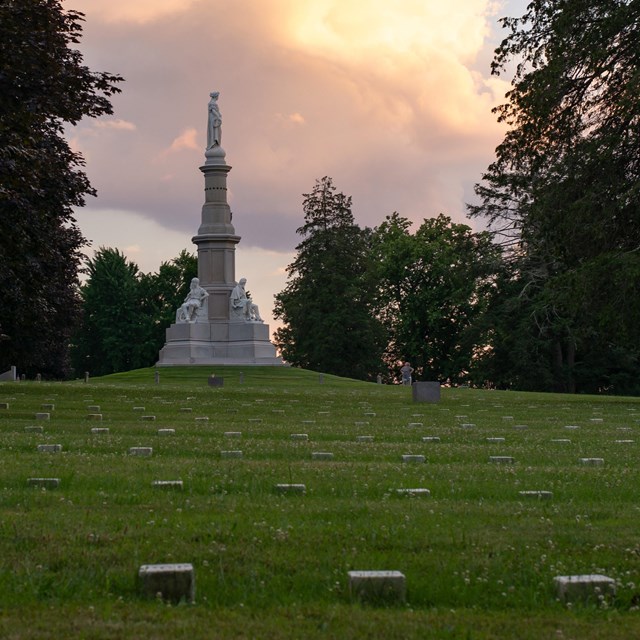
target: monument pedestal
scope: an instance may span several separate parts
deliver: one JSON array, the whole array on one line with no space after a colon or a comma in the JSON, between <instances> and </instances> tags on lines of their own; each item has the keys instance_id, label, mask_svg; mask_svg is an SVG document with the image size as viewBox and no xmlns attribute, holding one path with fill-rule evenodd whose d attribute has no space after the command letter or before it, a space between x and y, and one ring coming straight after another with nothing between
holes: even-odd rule
<instances>
[{"instance_id":1,"label":"monument pedestal","mask_svg":"<svg viewBox=\"0 0 640 640\"><path fill-rule=\"evenodd\" d=\"M196 322L172 324L166 331L166 344L160 352L157 366L202 365L265 365L280 366L284 363L276 354L275 346L269 341L269 326L263 323L253 322L242 322L212 323Z\"/></svg>"}]
</instances>

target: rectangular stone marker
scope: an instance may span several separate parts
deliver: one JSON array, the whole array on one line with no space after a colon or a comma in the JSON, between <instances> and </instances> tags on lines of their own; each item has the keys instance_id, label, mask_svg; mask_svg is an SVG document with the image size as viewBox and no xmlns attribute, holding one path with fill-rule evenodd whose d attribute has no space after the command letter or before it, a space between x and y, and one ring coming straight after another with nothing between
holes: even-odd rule
<instances>
[{"instance_id":1,"label":"rectangular stone marker","mask_svg":"<svg viewBox=\"0 0 640 640\"><path fill-rule=\"evenodd\" d=\"M490 456L489 459L490 462L502 464L510 464L514 463L514 458L509 456Z\"/></svg>"},{"instance_id":2,"label":"rectangular stone marker","mask_svg":"<svg viewBox=\"0 0 640 640\"><path fill-rule=\"evenodd\" d=\"M50 413L46 412L39 412L35 414L35 419L38 420L50 420Z\"/></svg>"},{"instance_id":3,"label":"rectangular stone marker","mask_svg":"<svg viewBox=\"0 0 640 640\"><path fill-rule=\"evenodd\" d=\"M620 444L630 444L634 443L634 440L624 439L620 440L616 440L613 442Z\"/></svg>"},{"instance_id":4,"label":"rectangular stone marker","mask_svg":"<svg viewBox=\"0 0 640 640\"><path fill-rule=\"evenodd\" d=\"M375 417L376 415L376 413L374 412L366 412L363 414L367 417Z\"/></svg>"},{"instance_id":5,"label":"rectangular stone marker","mask_svg":"<svg viewBox=\"0 0 640 640\"><path fill-rule=\"evenodd\" d=\"M412 394L413 402L421 402L436 403L440 401L441 396L440 383L436 381L429 381L427 382L415 382L412 386Z\"/></svg>"},{"instance_id":6,"label":"rectangular stone marker","mask_svg":"<svg viewBox=\"0 0 640 640\"><path fill-rule=\"evenodd\" d=\"M408 424L408 428L419 428L424 426L422 422L412 422Z\"/></svg>"},{"instance_id":7,"label":"rectangular stone marker","mask_svg":"<svg viewBox=\"0 0 640 640\"><path fill-rule=\"evenodd\" d=\"M524 491L519 491L519 495L526 498L548 499L552 499L553 493L550 491L528 490Z\"/></svg>"},{"instance_id":8,"label":"rectangular stone marker","mask_svg":"<svg viewBox=\"0 0 640 640\"><path fill-rule=\"evenodd\" d=\"M204 422L209 421L209 417L207 416L200 416L195 418L195 421Z\"/></svg>"},{"instance_id":9,"label":"rectangular stone marker","mask_svg":"<svg viewBox=\"0 0 640 640\"><path fill-rule=\"evenodd\" d=\"M498 443L505 442L505 438L503 437L487 437L486 440L487 442L494 443Z\"/></svg>"},{"instance_id":10,"label":"rectangular stone marker","mask_svg":"<svg viewBox=\"0 0 640 640\"><path fill-rule=\"evenodd\" d=\"M406 598L406 578L401 572L397 571L348 571L349 591L352 598L363 601L375 603L384 602L404 602Z\"/></svg>"},{"instance_id":11,"label":"rectangular stone marker","mask_svg":"<svg viewBox=\"0 0 640 640\"><path fill-rule=\"evenodd\" d=\"M94 434L108 434L109 432L109 428L103 427L93 427L95 428L91 428L91 433Z\"/></svg>"},{"instance_id":12,"label":"rectangular stone marker","mask_svg":"<svg viewBox=\"0 0 640 640\"><path fill-rule=\"evenodd\" d=\"M87 406L87 411L91 412L92 413L100 413L100 406L98 405L91 405Z\"/></svg>"},{"instance_id":13,"label":"rectangular stone marker","mask_svg":"<svg viewBox=\"0 0 640 640\"><path fill-rule=\"evenodd\" d=\"M551 442L558 443L571 443L571 440L569 439L561 438L557 438L555 439L551 439Z\"/></svg>"},{"instance_id":14,"label":"rectangular stone marker","mask_svg":"<svg viewBox=\"0 0 640 640\"><path fill-rule=\"evenodd\" d=\"M60 485L60 478L28 478L27 483L32 486L42 487L47 489L52 488L58 488Z\"/></svg>"},{"instance_id":15,"label":"rectangular stone marker","mask_svg":"<svg viewBox=\"0 0 640 640\"><path fill-rule=\"evenodd\" d=\"M463 429L474 429L476 426L476 424L472 423L463 423L458 426Z\"/></svg>"},{"instance_id":16,"label":"rectangular stone marker","mask_svg":"<svg viewBox=\"0 0 640 640\"><path fill-rule=\"evenodd\" d=\"M248 422L249 421L251 423L262 423L262 418L249 418Z\"/></svg>"},{"instance_id":17,"label":"rectangular stone marker","mask_svg":"<svg viewBox=\"0 0 640 640\"><path fill-rule=\"evenodd\" d=\"M242 436L242 432L238 431L228 431L223 433L224 437L231 438L241 438Z\"/></svg>"},{"instance_id":18,"label":"rectangular stone marker","mask_svg":"<svg viewBox=\"0 0 640 640\"><path fill-rule=\"evenodd\" d=\"M93 414L88 414L87 417L88 420L98 421L102 421L102 414L98 413L91 413Z\"/></svg>"},{"instance_id":19,"label":"rectangular stone marker","mask_svg":"<svg viewBox=\"0 0 640 640\"><path fill-rule=\"evenodd\" d=\"M306 494L306 485L302 484L276 484L275 487L276 492L281 493L289 493Z\"/></svg>"},{"instance_id":20,"label":"rectangular stone marker","mask_svg":"<svg viewBox=\"0 0 640 640\"><path fill-rule=\"evenodd\" d=\"M53 453L62 452L62 444L40 444L36 447L39 452Z\"/></svg>"},{"instance_id":21,"label":"rectangular stone marker","mask_svg":"<svg viewBox=\"0 0 640 640\"><path fill-rule=\"evenodd\" d=\"M240 450L229 450L225 451L221 451L221 457L225 459L239 459L243 458L243 452Z\"/></svg>"},{"instance_id":22,"label":"rectangular stone marker","mask_svg":"<svg viewBox=\"0 0 640 640\"><path fill-rule=\"evenodd\" d=\"M309 436L305 433L294 433L290 436L292 440L308 440Z\"/></svg>"},{"instance_id":23,"label":"rectangular stone marker","mask_svg":"<svg viewBox=\"0 0 640 640\"><path fill-rule=\"evenodd\" d=\"M334 454L330 452L312 452L312 460L333 460L334 458Z\"/></svg>"},{"instance_id":24,"label":"rectangular stone marker","mask_svg":"<svg viewBox=\"0 0 640 640\"><path fill-rule=\"evenodd\" d=\"M175 435L175 429L171 428L163 428L158 430L158 432L157 432L159 436L166 436Z\"/></svg>"},{"instance_id":25,"label":"rectangular stone marker","mask_svg":"<svg viewBox=\"0 0 640 640\"><path fill-rule=\"evenodd\" d=\"M144 415L140 418L144 421L154 421L156 420L156 416L154 415Z\"/></svg>"},{"instance_id":26,"label":"rectangular stone marker","mask_svg":"<svg viewBox=\"0 0 640 640\"><path fill-rule=\"evenodd\" d=\"M370 435L360 435L356 436L356 441L361 442L373 442L374 440L374 436Z\"/></svg>"},{"instance_id":27,"label":"rectangular stone marker","mask_svg":"<svg viewBox=\"0 0 640 640\"><path fill-rule=\"evenodd\" d=\"M190 407L182 407L181 409L180 407L180 412L186 412L184 413L192 412L193 409Z\"/></svg>"},{"instance_id":28,"label":"rectangular stone marker","mask_svg":"<svg viewBox=\"0 0 640 640\"><path fill-rule=\"evenodd\" d=\"M9 409L9 403L7 402L4 402L0 403L0 409L5 409L5 410Z\"/></svg>"},{"instance_id":29,"label":"rectangular stone marker","mask_svg":"<svg viewBox=\"0 0 640 640\"><path fill-rule=\"evenodd\" d=\"M24 431L25 429L25 432L39 433L43 433L45 429L41 426L25 426Z\"/></svg>"},{"instance_id":30,"label":"rectangular stone marker","mask_svg":"<svg viewBox=\"0 0 640 640\"><path fill-rule=\"evenodd\" d=\"M609 597L615 596L616 590L615 579L599 574L589 574L587 575L555 576L554 582L559 600L564 603L571 602L591 602L598 605L600 601L600 596Z\"/></svg>"},{"instance_id":31,"label":"rectangular stone marker","mask_svg":"<svg viewBox=\"0 0 640 640\"><path fill-rule=\"evenodd\" d=\"M156 480L151 483L153 487L161 488L176 489L183 490L183 480Z\"/></svg>"},{"instance_id":32,"label":"rectangular stone marker","mask_svg":"<svg viewBox=\"0 0 640 640\"><path fill-rule=\"evenodd\" d=\"M134 411L144 411L145 409L145 407L143 406L135 406L131 409Z\"/></svg>"},{"instance_id":33,"label":"rectangular stone marker","mask_svg":"<svg viewBox=\"0 0 640 640\"><path fill-rule=\"evenodd\" d=\"M581 428L577 425L567 425L563 427L568 430L577 430Z\"/></svg>"},{"instance_id":34,"label":"rectangular stone marker","mask_svg":"<svg viewBox=\"0 0 640 640\"><path fill-rule=\"evenodd\" d=\"M602 458L580 458L581 463L585 465L594 466L600 466L604 465L604 459Z\"/></svg>"},{"instance_id":35,"label":"rectangular stone marker","mask_svg":"<svg viewBox=\"0 0 640 640\"><path fill-rule=\"evenodd\" d=\"M425 488L404 488L400 489L396 489L396 493L400 495L415 496L430 496L430 490Z\"/></svg>"},{"instance_id":36,"label":"rectangular stone marker","mask_svg":"<svg viewBox=\"0 0 640 640\"><path fill-rule=\"evenodd\" d=\"M603 419L601 418L592 418L591 417L590 422L598 423L602 423L603 421Z\"/></svg>"},{"instance_id":37,"label":"rectangular stone marker","mask_svg":"<svg viewBox=\"0 0 640 640\"><path fill-rule=\"evenodd\" d=\"M367 421L357 421L353 424L356 426L369 426L370 423Z\"/></svg>"},{"instance_id":38,"label":"rectangular stone marker","mask_svg":"<svg viewBox=\"0 0 640 640\"><path fill-rule=\"evenodd\" d=\"M129 455L143 457L148 457L152 456L153 451L153 447L130 447L129 450Z\"/></svg>"},{"instance_id":39,"label":"rectangular stone marker","mask_svg":"<svg viewBox=\"0 0 640 640\"><path fill-rule=\"evenodd\" d=\"M48 411L52 411L55 409L55 405L53 404L42 404L41 407L42 410Z\"/></svg>"},{"instance_id":40,"label":"rectangular stone marker","mask_svg":"<svg viewBox=\"0 0 640 640\"><path fill-rule=\"evenodd\" d=\"M524 430L528 429L528 425L514 425L513 428L517 430Z\"/></svg>"},{"instance_id":41,"label":"rectangular stone marker","mask_svg":"<svg viewBox=\"0 0 640 640\"><path fill-rule=\"evenodd\" d=\"M401 456L403 462L414 463L424 463L426 459L424 455L405 454Z\"/></svg>"},{"instance_id":42,"label":"rectangular stone marker","mask_svg":"<svg viewBox=\"0 0 640 640\"><path fill-rule=\"evenodd\" d=\"M193 564L167 564L143 565L139 568L138 575L140 590L144 597L157 598L160 593L161 599L177 603L183 600L190 603L195 603L195 577Z\"/></svg>"},{"instance_id":43,"label":"rectangular stone marker","mask_svg":"<svg viewBox=\"0 0 640 640\"><path fill-rule=\"evenodd\" d=\"M441 438L437 436L424 436L422 439L423 442L436 442L436 443L441 441Z\"/></svg>"}]
</instances>

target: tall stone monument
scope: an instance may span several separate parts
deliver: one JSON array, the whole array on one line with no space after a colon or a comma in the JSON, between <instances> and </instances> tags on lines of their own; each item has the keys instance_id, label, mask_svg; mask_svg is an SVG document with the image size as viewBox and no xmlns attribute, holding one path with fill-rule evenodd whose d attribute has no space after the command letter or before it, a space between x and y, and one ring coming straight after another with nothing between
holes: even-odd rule
<instances>
[{"instance_id":1,"label":"tall stone monument","mask_svg":"<svg viewBox=\"0 0 640 640\"><path fill-rule=\"evenodd\" d=\"M227 200L226 180L231 167L226 164L225 152L221 145L222 120L217 101L220 93L210 93L208 109L207 144L204 165L200 167L205 179L205 201L202 208L201 223L197 233L191 240L198 246L198 277L191 282L190 291L184 303L176 312L176 321L166 330L166 344L160 352L157 366L242 364L247 365L283 365L269 339L269 327L261 319L257 305L247 296L245 289L246 278L235 281L235 248L241 239L236 233L231 221L232 215Z\"/></svg>"}]
</instances>

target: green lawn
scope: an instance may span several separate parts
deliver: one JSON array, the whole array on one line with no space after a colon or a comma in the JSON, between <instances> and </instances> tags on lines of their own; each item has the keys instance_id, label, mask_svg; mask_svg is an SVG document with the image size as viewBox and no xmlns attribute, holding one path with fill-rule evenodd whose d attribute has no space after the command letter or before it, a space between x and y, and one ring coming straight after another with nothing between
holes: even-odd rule
<instances>
[{"instance_id":1,"label":"green lawn","mask_svg":"<svg viewBox=\"0 0 640 640\"><path fill-rule=\"evenodd\" d=\"M374 385L296 369L271 367L221 368L162 368L156 385L153 368L76 383L0 383L0 414L0 638L577 638L640 638L639 447L640 399L536 394L444 388L440 404L414 404L408 387ZM196 576L196 605L173 605L140 597L136 577L140 564L192 562ZM407 603L373 607L350 601L346 573L353 569L400 570L407 576ZM618 581L617 598L568 607L555 600L554 575L602 573ZM273 488L278 483L306 484L306 495L280 495ZM28 477L60 478L59 489L28 487ZM154 480L183 480L183 490L152 487ZM428 487L431 496L409 497L396 490ZM551 500L523 497L520 491L551 491ZM153 447L152 457L128 455L130 447ZM223 388L210 388L206 379L212 372L224 378ZM47 403L55 405L49 421L34 419ZM61 444L60 453L39 453L38 444ZM404 454L425 455L426 463L402 462ZM514 464L490 463L490 456L511 456ZM312 460L312 452L333 452L332 460ZM580 458L604 458L603 466L585 465ZM242 450L242 459L224 458L221 451ZM374 436L372 442L357 441L358 434ZM159 435L159 429L175 429L175 434ZM42 425L43 433L24 430ZM305 432L309 440L290 438Z\"/></svg>"}]
</instances>

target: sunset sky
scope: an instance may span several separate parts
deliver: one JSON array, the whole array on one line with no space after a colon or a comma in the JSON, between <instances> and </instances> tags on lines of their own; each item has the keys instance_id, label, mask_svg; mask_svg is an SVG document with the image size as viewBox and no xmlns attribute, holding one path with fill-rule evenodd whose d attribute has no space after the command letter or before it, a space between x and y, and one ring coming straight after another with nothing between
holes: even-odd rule
<instances>
[{"instance_id":1,"label":"sunset sky","mask_svg":"<svg viewBox=\"0 0 640 640\"><path fill-rule=\"evenodd\" d=\"M473 200L473 186L491 161L504 132L491 111L508 89L510 77L493 78L489 72L493 51L503 36L496 19L524 13L525 0L200 0L65 0L63 7L87 14L80 48L90 69L123 75L122 93L113 99L114 116L84 121L68 133L73 147L84 155L90 180L99 192L76 214L81 229L93 246L118 247L145 272L152 272L183 250L196 251L190 240L199 226L205 186L199 168L204 162L208 93L219 90L223 124L221 141L232 169L227 180L235 230L242 238L236 252L236 278L247 277L247 286L273 330L272 297L286 285L285 270L300 239L294 232L303 223L302 194L312 190L316 180L329 175L340 192L353 196L353 213L360 226L378 226L394 210L416 222L441 213L479 229L480 222L465 220L465 203Z\"/></svg>"}]
</instances>

